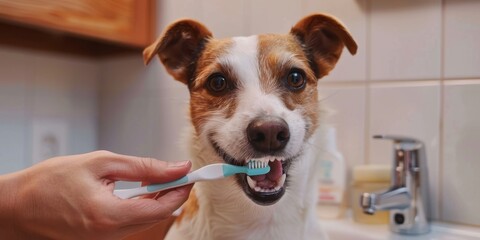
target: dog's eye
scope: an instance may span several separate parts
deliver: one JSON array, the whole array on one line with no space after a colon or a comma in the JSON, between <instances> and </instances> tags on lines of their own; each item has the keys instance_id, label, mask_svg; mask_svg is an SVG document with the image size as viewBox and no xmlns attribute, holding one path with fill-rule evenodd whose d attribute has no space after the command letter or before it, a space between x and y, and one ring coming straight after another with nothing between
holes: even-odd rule
<instances>
[{"instance_id":1,"label":"dog's eye","mask_svg":"<svg viewBox=\"0 0 480 240\"><path fill-rule=\"evenodd\" d=\"M227 90L228 86L228 83L226 79L223 75L217 74L210 76L207 82L207 87L212 93L219 94Z\"/></svg>"},{"instance_id":2,"label":"dog's eye","mask_svg":"<svg viewBox=\"0 0 480 240\"><path fill-rule=\"evenodd\" d=\"M304 74L301 70L296 69L292 69L294 70L291 70L286 79L287 87L291 90L299 90L304 88L306 83L306 80Z\"/></svg>"}]
</instances>

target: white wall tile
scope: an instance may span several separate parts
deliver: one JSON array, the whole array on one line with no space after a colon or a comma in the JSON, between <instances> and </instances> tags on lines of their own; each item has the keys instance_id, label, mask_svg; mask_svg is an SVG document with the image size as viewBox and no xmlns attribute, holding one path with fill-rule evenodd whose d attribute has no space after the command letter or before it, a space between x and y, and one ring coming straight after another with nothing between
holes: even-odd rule
<instances>
[{"instance_id":1,"label":"white wall tile","mask_svg":"<svg viewBox=\"0 0 480 240\"><path fill-rule=\"evenodd\" d=\"M58 55L52 55L42 54L34 57L33 74L33 79L30 80L33 82L32 105L33 117L50 117L67 119L69 116L69 112L72 105L70 95L70 91L72 84L71 78L76 75L72 72L75 68L74 64L67 60L62 58Z\"/></svg>"},{"instance_id":2,"label":"white wall tile","mask_svg":"<svg viewBox=\"0 0 480 240\"><path fill-rule=\"evenodd\" d=\"M98 66L97 61L70 56L52 54L43 54L35 56L34 60L32 96L32 123L48 121L48 119L55 121L65 122L67 130L66 139L67 142L61 144L66 146L65 153L72 154L88 152L97 149L97 92Z\"/></svg>"},{"instance_id":3,"label":"white wall tile","mask_svg":"<svg viewBox=\"0 0 480 240\"><path fill-rule=\"evenodd\" d=\"M370 106L369 127L369 131L368 136L379 134L384 134L401 135L415 138L424 142L426 148L431 196L433 218L438 219L439 181L439 134L440 96L440 88L437 82L429 82L427 83L412 83L409 85L396 84L377 85L371 86L369 102ZM392 143L388 141L368 138L370 139L368 151L369 158L367 162L373 163L392 164Z\"/></svg>"},{"instance_id":4,"label":"white wall tile","mask_svg":"<svg viewBox=\"0 0 480 240\"><path fill-rule=\"evenodd\" d=\"M186 86L181 86L181 88L174 89L170 91L170 94L160 94L154 95L149 98L148 111L148 117L150 129L149 134L149 139L152 143L150 152L152 152L152 156L155 156L163 160L182 160L191 159L191 157L187 143L189 135L186 135L186 131L191 124L188 113L189 101L188 90Z\"/></svg>"},{"instance_id":5,"label":"white wall tile","mask_svg":"<svg viewBox=\"0 0 480 240\"><path fill-rule=\"evenodd\" d=\"M22 51L18 51L0 48L0 174L17 171L27 166L27 155L29 155L27 147L27 133L29 120L28 107L29 98L28 89L30 88L28 80L33 76L27 69L33 65L28 53Z\"/></svg>"},{"instance_id":6,"label":"white wall tile","mask_svg":"<svg viewBox=\"0 0 480 240\"><path fill-rule=\"evenodd\" d=\"M69 150L69 154L75 154L88 152L98 149L98 120L99 116L98 107L98 91L99 65L97 61L75 61L75 68L73 71L75 74L72 79L73 81L71 87L72 87L70 96L72 105L69 116L70 130L70 137L68 145Z\"/></svg>"},{"instance_id":7,"label":"white wall tile","mask_svg":"<svg viewBox=\"0 0 480 240\"><path fill-rule=\"evenodd\" d=\"M140 58L132 57L123 57L102 62L100 77L100 84L99 88L100 92L99 98L100 104L99 108L100 112L99 127L99 145L101 149L132 155L150 155L146 150L150 149L147 145L152 144L147 137L149 132L148 110L148 92L145 78L141 77L143 66Z\"/></svg>"},{"instance_id":8,"label":"white wall tile","mask_svg":"<svg viewBox=\"0 0 480 240\"><path fill-rule=\"evenodd\" d=\"M320 102L329 108L330 114L327 118L327 123L333 125L337 130L337 142L338 146L350 168L356 165L364 164L365 141L365 120L366 98L366 90L365 86L339 86L319 85Z\"/></svg>"},{"instance_id":9,"label":"white wall tile","mask_svg":"<svg viewBox=\"0 0 480 240\"><path fill-rule=\"evenodd\" d=\"M249 27L250 34L257 34L272 33L287 34L294 25L303 17L302 8L303 3L301 1L281 0L250 0L247 10L250 14L249 18L244 20L249 24Z\"/></svg>"},{"instance_id":10,"label":"white wall tile","mask_svg":"<svg viewBox=\"0 0 480 240\"><path fill-rule=\"evenodd\" d=\"M334 81L342 80L351 81L363 81L367 78L366 73L366 56L367 46L366 42L367 34L367 22L366 1L364 0L353 1L349 0L326 1L310 0L305 0L305 7L303 12L305 16L314 13L326 13L334 16L341 20L349 30L356 42L358 46L357 54L353 56L345 48L340 59L335 68L324 80L327 81L333 80Z\"/></svg>"},{"instance_id":11,"label":"white wall tile","mask_svg":"<svg viewBox=\"0 0 480 240\"><path fill-rule=\"evenodd\" d=\"M445 25L444 29L445 43L445 66L444 73L446 78L465 78L480 77L480 13L480 1L472 0L447 0L445 4Z\"/></svg>"},{"instance_id":12,"label":"white wall tile","mask_svg":"<svg viewBox=\"0 0 480 240\"><path fill-rule=\"evenodd\" d=\"M91 151L97 148L96 140L97 136L96 86L98 69L95 61L76 57L21 49L8 49L0 48L0 136L0 172L9 172L16 171L31 165L35 156L34 147L38 153L35 135L39 125L56 127L56 121L62 122L64 126L58 126L59 132L65 133L62 137L62 154L68 154Z\"/></svg>"},{"instance_id":13,"label":"white wall tile","mask_svg":"<svg viewBox=\"0 0 480 240\"><path fill-rule=\"evenodd\" d=\"M248 35L248 31L246 21L247 17L245 12L247 4L247 1L235 1L213 0L203 0L201 10L202 8L202 16L203 22L213 34L214 37L218 38L222 38L236 36L243 36ZM229 16L227 17L223 17L220 21L219 16Z\"/></svg>"},{"instance_id":14,"label":"white wall tile","mask_svg":"<svg viewBox=\"0 0 480 240\"><path fill-rule=\"evenodd\" d=\"M8 173L20 170L28 166L29 164L26 159L28 154L27 149L27 119L24 117L18 117L14 120L10 118L5 119L4 116L0 115L0 146L0 174Z\"/></svg>"},{"instance_id":15,"label":"white wall tile","mask_svg":"<svg viewBox=\"0 0 480 240\"><path fill-rule=\"evenodd\" d=\"M371 7L370 30L370 64L371 80L377 80L408 79L438 79L441 74L441 1L435 0L396 0L392 1L370 1Z\"/></svg>"},{"instance_id":16,"label":"white wall tile","mask_svg":"<svg viewBox=\"0 0 480 240\"><path fill-rule=\"evenodd\" d=\"M157 2L157 34L159 35L167 25L176 20L186 18L194 19L202 22L202 1L196 0L162 0Z\"/></svg>"},{"instance_id":17,"label":"white wall tile","mask_svg":"<svg viewBox=\"0 0 480 240\"><path fill-rule=\"evenodd\" d=\"M480 201L480 190L479 192L480 175L478 172L480 168L480 160L479 162L480 151L479 145L480 139L480 113L478 110L478 103L480 103L480 80L472 82L463 81L445 85L444 124L443 168L442 175L443 188L442 195L442 220L460 223L469 224L480 225L480 209L478 205Z\"/></svg>"}]
</instances>

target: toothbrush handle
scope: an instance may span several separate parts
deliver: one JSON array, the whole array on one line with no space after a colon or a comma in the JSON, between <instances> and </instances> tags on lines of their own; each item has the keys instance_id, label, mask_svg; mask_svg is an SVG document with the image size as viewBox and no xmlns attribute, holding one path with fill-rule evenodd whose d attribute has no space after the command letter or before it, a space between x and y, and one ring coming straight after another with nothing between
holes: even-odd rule
<instances>
[{"instance_id":1,"label":"toothbrush handle","mask_svg":"<svg viewBox=\"0 0 480 240\"><path fill-rule=\"evenodd\" d=\"M160 191L169 189L182 186L187 185L194 182L194 179L189 179L189 175L187 175L183 177L174 181L165 183L154 184L142 187L129 189L124 189L114 190L114 195L115 195L122 199L127 199L146 194L158 192Z\"/></svg>"},{"instance_id":2,"label":"toothbrush handle","mask_svg":"<svg viewBox=\"0 0 480 240\"><path fill-rule=\"evenodd\" d=\"M181 178L171 182L155 184L137 188L116 190L112 193L122 199L126 199L135 197L141 195L158 192L164 190L186 185L194 182L199 181L213 180L223 178L227 176L233 175L235 173L244 172L243 169L235 166L231 166L227 164L220 163L218 164L213 164L205 166L192 172Z\"/></svg>"}]
</instances>

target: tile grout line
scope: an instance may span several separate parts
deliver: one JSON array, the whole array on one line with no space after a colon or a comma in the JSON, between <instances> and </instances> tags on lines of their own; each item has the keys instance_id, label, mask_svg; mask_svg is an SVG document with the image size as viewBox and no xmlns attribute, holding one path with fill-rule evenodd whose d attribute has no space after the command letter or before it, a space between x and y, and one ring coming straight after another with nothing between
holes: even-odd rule
<instances>
[{"instance_id":1,"label":"tile grout line","mask_svg":"<svg viewBox=\"0 0 480 240\"><path fill-rule=\"evenodd\" d=\"M441 71L440 76L440 98L439 121L439 157L437 177L438 185L438 202L437 211L439 220L444 221L443 212L443 198L442 200L443 192L443 185L444 155L444 131L445 95L445 35L445 22L446 0L441 0L441 35L440 39L441 43L440 56L440 67Z\"/></svg>"},{"instance_id":2,"label":"tile grout line","mask_svg":"<svg viewBox=\"0 0 480 240\"><path fill-rule=\"evenodd\" d=\"M364 160L364 164L371 164L370 157L370 135L369 137L370 131L370 116L371 112L370 103L370 98L371 90L370 92L371 70L371 27L371 13L372 15L371 6L371 2L365 0L364 2L366 6L366 34L365 57L366 65L365 63L366 71L366 80L364 84L365 92L365 100L364 135L365 147Z\"/></svg>"},{"instance_id":3,"label":"tile grout line","mask_svg":"<svg viewBox=\"0 0 480 240\"><path fill-rule=\"evenodd\" d=\"M475 84L480 83L480 77L471 77L447 78L440 76L440 78L434 79L435 78L415 79L406 79L384 80L368 80L364 81L354 80L320 80L319 85L331 85L346 86L344 85L361 86L366 82L375 85L379 84L383 85L396 84L404 84L406 85L411 83L416 84L414 83L429 82L436 82L440 81L448 84L455 85L455 83L462 84L470 83Z\"/></svg>"}]
</instances>

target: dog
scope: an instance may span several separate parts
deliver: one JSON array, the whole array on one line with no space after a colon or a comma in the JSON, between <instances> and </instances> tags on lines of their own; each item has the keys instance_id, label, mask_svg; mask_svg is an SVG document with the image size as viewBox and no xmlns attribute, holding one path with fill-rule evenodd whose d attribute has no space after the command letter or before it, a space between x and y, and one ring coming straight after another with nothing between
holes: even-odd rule
<instances>
[{"instance_id":1,"label":"dog","mask_svg":"<svg viewBox=\"0 0 480 240\"><path fill-rule=\"evenodd\" d=\"M182 212L168 232L166 239L172 240L195 239L240 239L327 239L317 222L316 211L316 152L315 139L316 131L322 128L323 108L318 99L317 82L332 70L340 57L344 46L353 56L357 50L356 43L346 28L334 17L323 14L314 14L304 18L294 25L288 35L268 34L222 39L216 39L206 27L195 20L185 19L172 23L156 41L144 50L144 60L147 65L156 54L170 75L187 86L190 94L189 110L192 125L189 142L194 168L214 163L225 163L244 166L251 159L268 163L271 169L268 174L252 177L240 174L220 180L196 183L189 199L184 205Z\"/></svg>"}]
</instances>

